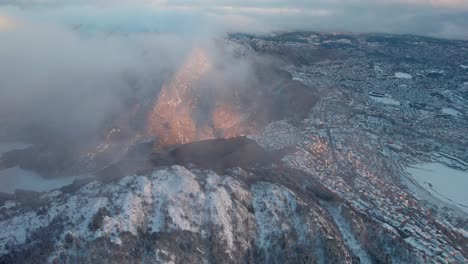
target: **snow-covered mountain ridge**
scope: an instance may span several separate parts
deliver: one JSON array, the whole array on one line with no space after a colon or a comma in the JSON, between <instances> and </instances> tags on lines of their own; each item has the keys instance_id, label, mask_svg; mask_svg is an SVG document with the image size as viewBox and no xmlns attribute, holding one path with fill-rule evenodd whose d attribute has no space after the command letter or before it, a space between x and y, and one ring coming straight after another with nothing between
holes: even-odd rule
<instances>
[{"instance_id":1,"label":"snow-covered mountain ridge","mask_svg":"<svg viewBox=\"0 0 468 264\"><path fill-rule=\"evenodd\" d=\"M287 261L312 263L321 260L338 263L353 263L354 252L345 245L333 220L321 204L323 200L310 188L304 191L294 184L294 177L281 179L281 168L265 170L256 175L236 167L223 176L208 170L192 169L176 166L155 168L150 174L127 176L110 183L92 181L75 190L62 189L42 194L33 204L16 201L6 201L0 209L0 263L104 263L138 263L201 263L212 262L249 263L261 261L283 263ZM272 179L278 179L278 183L261 180L263 173L271 173ZM328 203L339 206L331 195ZM280 183L290 181L291 189ZM362 222L359 217L350 211L357 218L356 222ZM297 177L306 177L298 172ZM387 234L392 241L391 234Z\"/></svg>"}]
</instances>

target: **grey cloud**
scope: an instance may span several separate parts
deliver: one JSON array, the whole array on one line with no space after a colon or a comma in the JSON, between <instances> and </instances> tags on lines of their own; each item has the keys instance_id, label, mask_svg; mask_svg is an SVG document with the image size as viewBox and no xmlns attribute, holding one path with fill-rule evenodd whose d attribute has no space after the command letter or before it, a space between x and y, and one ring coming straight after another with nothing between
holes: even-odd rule
<instances>
[{"instance_id":1,"label":"grey cloud","mask_svg":"<svg viewBox=\"0 0 468 264\"><path fill-rule=\"evenodd\" d=\"M3 31L0 27L0 128L7 126L26 126L33 123L40 123L63 135L80 136L91 134L110 116L120 111L125 103L122 99L137 87L142 94L159 89L161 80L167 72L176 67L192 44L180 37L168 34L142 34L129 38L123 35L104 34L103 32L79 33L76 29L48 21L43 23L24 14L11 16L15 12L10 12L9 23Z\"/></svg>"},{"instance_id":2,"label":"grey cloud","mask_svg":"<svg viewBox=\"0 0 468 264\"><path fill-rule=\"evenodd\" d=\"M197 39L215 38L229 31L244 32L267 32L275 30L304 30L408 33L450 38L468 39L468 12L463 1L456 0L360 1L355 0L311 1L300 0L288 1L271 0L237 1L224 0L220 1L206 0L199 1L177 0L173 1L85 0L60 1L56 0L0 0L0 105L0 110L9 105L16 109L15 114L24 116L28 113L31 119L43 119L47 122L64 122L63 127L80 129L96 127L107 115L119 110L121 106L118 94L126 92L129 88L125 75L141 81L139 85L148 90L159 89L151 81L171 67L175 68Z\"/></svg>"},{"instance_id":3,"label":"grey cloud","mask_svg":"<svg viewBox=\"0 0 468 264\"><path fill-rule=\"evenodd\" d=\"M228 31L255 32L266 32L274 30L322 30L365 32L407 33L440 37L468 39L464 28L468 28L468 23L465 19L468 15L468 1L462 0L382 0L378 1L362 0L317 0L313 1L299 0L284 1L272 0L239 1L223 0L217 1L209 0L191 1L187 0L159 1L140 0L136 1L120 0L116 1L102 0L93 1L83 0L62 1L50 0L32 0L14 1L3 0L4 4L20 5L24 11L38 15L42 14L42 18L59 20L58 23L84 23L99 29L118 27L130 32L156 29L165 32L175 32L185 34L217 34Z\"/></svg>"}]
</instances>

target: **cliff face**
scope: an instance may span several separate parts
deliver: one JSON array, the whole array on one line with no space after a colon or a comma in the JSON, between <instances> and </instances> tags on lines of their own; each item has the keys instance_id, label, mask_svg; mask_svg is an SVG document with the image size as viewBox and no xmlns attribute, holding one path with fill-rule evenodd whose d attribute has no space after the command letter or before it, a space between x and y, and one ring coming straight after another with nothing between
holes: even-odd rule
<instances>
[{"instance_id":1,"label":"cliff face","mask_svg":"<svg viewBox=\"0 0 468 264\"><path fill-rule=\"evenodd\" d=\"M186 61L176 73L171 81L164 85L155 103L154 108L149 118L149 126L148 133L152 135L157 135L158 139L158 145L166 145L180 143L185 143L199 139L204 139L211 136L209 131L198 132L197 124L192 114L196 109L200 94L196 94L192 88L212 66L207 54L202 49L195 49L188 57Z\"/></svg>"},{"instance_id":2,"label":"cliff face","mask_svg":"<svg viewBox=\"0 0 468 264\"><path fill-rule=\"evenodd\" d=\"M306 115L317 100L315 90L292 80L286 72L279 70L277 64L257 58L253 54L236 57L235 52L228 52L221 58L217 55L213 55L203 48L195 48L171 79L165 83L155 101L153 109L149 115L147 134L156 137L156 148L177 144L181 144L201 140L220 138L229 138L256 133L273 120ZM243 72L235 78L237 71Z\"/></svg>"}]
</instances>

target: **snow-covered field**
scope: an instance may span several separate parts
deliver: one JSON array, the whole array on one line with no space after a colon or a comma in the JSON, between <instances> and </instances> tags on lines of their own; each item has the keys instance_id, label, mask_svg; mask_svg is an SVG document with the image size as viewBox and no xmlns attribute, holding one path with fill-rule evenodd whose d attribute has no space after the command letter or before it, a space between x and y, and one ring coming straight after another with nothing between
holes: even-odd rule
<instances>
[{"instance_id":1,"label":"snow-covered field","mask_svg":"<svg viewBox=\"0 0 468 264\"><path fill-rule=\"evenodd\" d=\"M44 191L48 191L62 187L71 184L74 180L79 178L83 178L85 176L74 177L70 177L55 179L46 179L35 173L31 171L26 170L16 167L6 169L0 171L0 192L7 193L14 193L18 189L36 191L40 192Z\"/></svg>"},{"instance_id":2,"label":"snow-covered field","mask_svg":"<svg viewBox=\"0 0 468 264\"><path fill-rule=\"evenodd\" d=\"M439 163L424 163L413 166L407 167L407 171L416 182L434 196L443 201L456 205L461 209L468 212L468 193L466 188L468 185L468 172L460 171Z\"/></svg>"}]
</instances>

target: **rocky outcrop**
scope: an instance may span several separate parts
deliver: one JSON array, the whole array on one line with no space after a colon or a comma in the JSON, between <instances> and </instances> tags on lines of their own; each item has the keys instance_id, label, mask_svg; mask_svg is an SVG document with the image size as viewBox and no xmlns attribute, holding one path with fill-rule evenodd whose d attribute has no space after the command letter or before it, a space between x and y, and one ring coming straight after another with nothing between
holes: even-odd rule
<instances>
[{"instance_id":1,"label":"rocky outcrop","mask_svg":"<svg viewBox=\"0 0 468 264\"><path fill-rule=\"evenodd\" d=\"M166 82L155 101L153 109L148 118L148 134L156 137L156 148L177 144L182 144L195 141L220 138L231 138L255 133L272 121L287 118L303 117L307 115L318 99L316 90L292 79L286 71L280 69L279 63L257 57L252 54L240 56L232 52L224 52L222 56L210 54L205 48L198 47L194 49L170 81ZM239 79L233 78L233 72L246 71Z\"/></svg>"}]
</instances>

